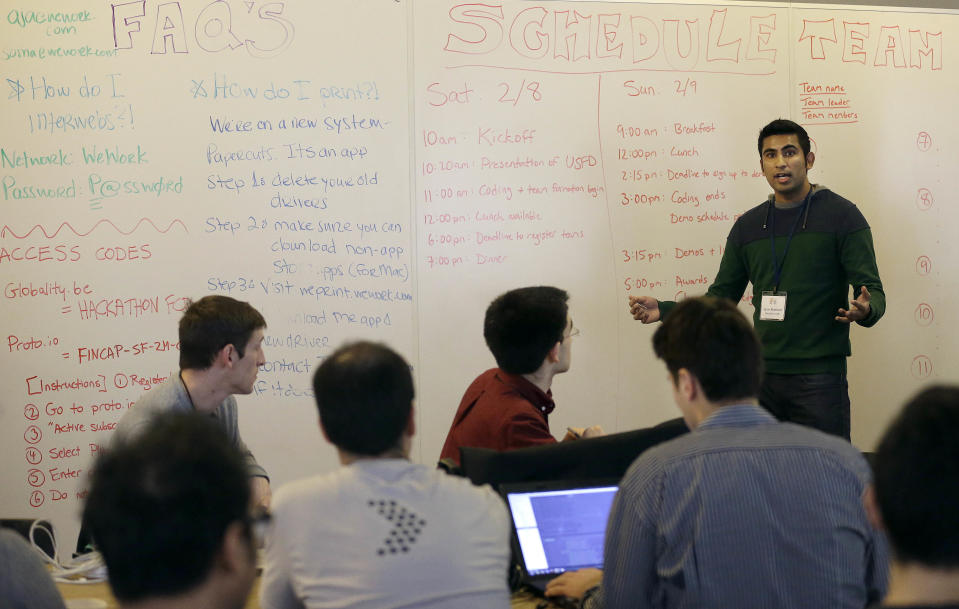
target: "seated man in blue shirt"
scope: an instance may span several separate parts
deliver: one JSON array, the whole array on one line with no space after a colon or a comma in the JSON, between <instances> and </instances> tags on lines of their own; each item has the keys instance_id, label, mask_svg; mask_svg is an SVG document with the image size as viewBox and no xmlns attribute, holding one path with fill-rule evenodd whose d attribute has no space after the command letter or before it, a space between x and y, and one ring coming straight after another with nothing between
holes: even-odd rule
<instances>
[{"instance_id":1,"label":"seated man in blue shirt","mask_svg":"<svg viewBox=\"0 0 959 609\"><path fill-rule=\"evenodd\" d=\"M710 297L687 299L676 307L653 336L654 353L667 365L675 401L692 432L653 448L638 458L625 474L609 517L603 571L585 570L558 577L546 591L548 595L585 596L585 607L677 607L796 608L825 607L858 609L885 594L887 573L885 540L872 529L861 502L870 480L869 466L858 451L843 439L791 423L782 423L758 405L757 396L763 374L761 346L751 325L731 301Z\"/></svg>"}]
</instances>

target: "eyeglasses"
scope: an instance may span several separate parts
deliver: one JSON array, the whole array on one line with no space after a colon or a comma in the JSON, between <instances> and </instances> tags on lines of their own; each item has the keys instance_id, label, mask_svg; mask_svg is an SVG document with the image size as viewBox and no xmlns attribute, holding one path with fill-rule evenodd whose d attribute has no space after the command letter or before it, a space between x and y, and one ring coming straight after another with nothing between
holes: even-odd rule
<instances>
[{"instance_id":1,"label":"eyeglasses","mask_svg":"<svg viewBox=\"0 0 959 609\"><path fill-rule=\"evenodd\" d=\"M568 334L565 334L564 338L574 337L579 335L580 334L580 330L574 326L573 326L571 321L571 323L570 328Z\"/></svg>"}]
</instances>

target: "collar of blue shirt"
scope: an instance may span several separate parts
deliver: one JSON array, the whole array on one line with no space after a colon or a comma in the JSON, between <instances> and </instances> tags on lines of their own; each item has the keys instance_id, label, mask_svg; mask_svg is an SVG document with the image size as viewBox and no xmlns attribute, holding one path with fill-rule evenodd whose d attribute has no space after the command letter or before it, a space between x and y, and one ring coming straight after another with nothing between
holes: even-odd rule
<instances>
[{"instance_id":1,"label":"collar of blue shirt","mask_svg":"<svg viewBox=\"0 0 959 609\"><path fill-rule=\"evenodd\" d=\"M725 427L749 427L764 424L776 423L777 419L761 406L745 403L743 404L733 404L721 407L699 424L696 430Z\"/></svg>"}]
</instances>

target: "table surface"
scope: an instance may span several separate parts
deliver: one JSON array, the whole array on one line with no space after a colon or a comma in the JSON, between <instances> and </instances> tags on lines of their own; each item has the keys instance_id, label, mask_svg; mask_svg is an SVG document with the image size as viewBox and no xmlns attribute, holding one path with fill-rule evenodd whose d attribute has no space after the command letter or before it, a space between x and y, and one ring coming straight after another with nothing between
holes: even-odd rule
<instances>
[{"instance_id":1,"label":"table surface","mask_svg":"<svg viewBox=\"0 0 959 609\"><path fill-rule=\"evenodd\" d=\"M78 584L58 583L57 587L66 602L77 599L97 599L106 602L108 609L117 609L118 605L111 592L106 582L90 584ZM520 591L511 596L511 609L536 609L542 600L528 592ZM261 609L258 598L259 592L260 578L257 577L244 609ZM554 604L550 603L544 607L555 608Z\"/></svg>"}]
</instances>

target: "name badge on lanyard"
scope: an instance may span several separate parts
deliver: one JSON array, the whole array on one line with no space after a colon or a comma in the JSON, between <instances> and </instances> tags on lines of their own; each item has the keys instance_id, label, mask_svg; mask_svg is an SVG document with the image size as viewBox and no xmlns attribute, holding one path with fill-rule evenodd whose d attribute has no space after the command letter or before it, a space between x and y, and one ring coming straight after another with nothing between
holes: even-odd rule
<instances>
[{"instance_id":1,"label":"name badge on lanyard","mask_svg":"<svg viewBox=\"0 0 959 609\"><path fill-rule=\"evenodd\" d=\"M760 315L759 319L765 321L784 321L785 317L787 294L781 291L763 291L761 301Z\"/></svg>"}]
</instances>

